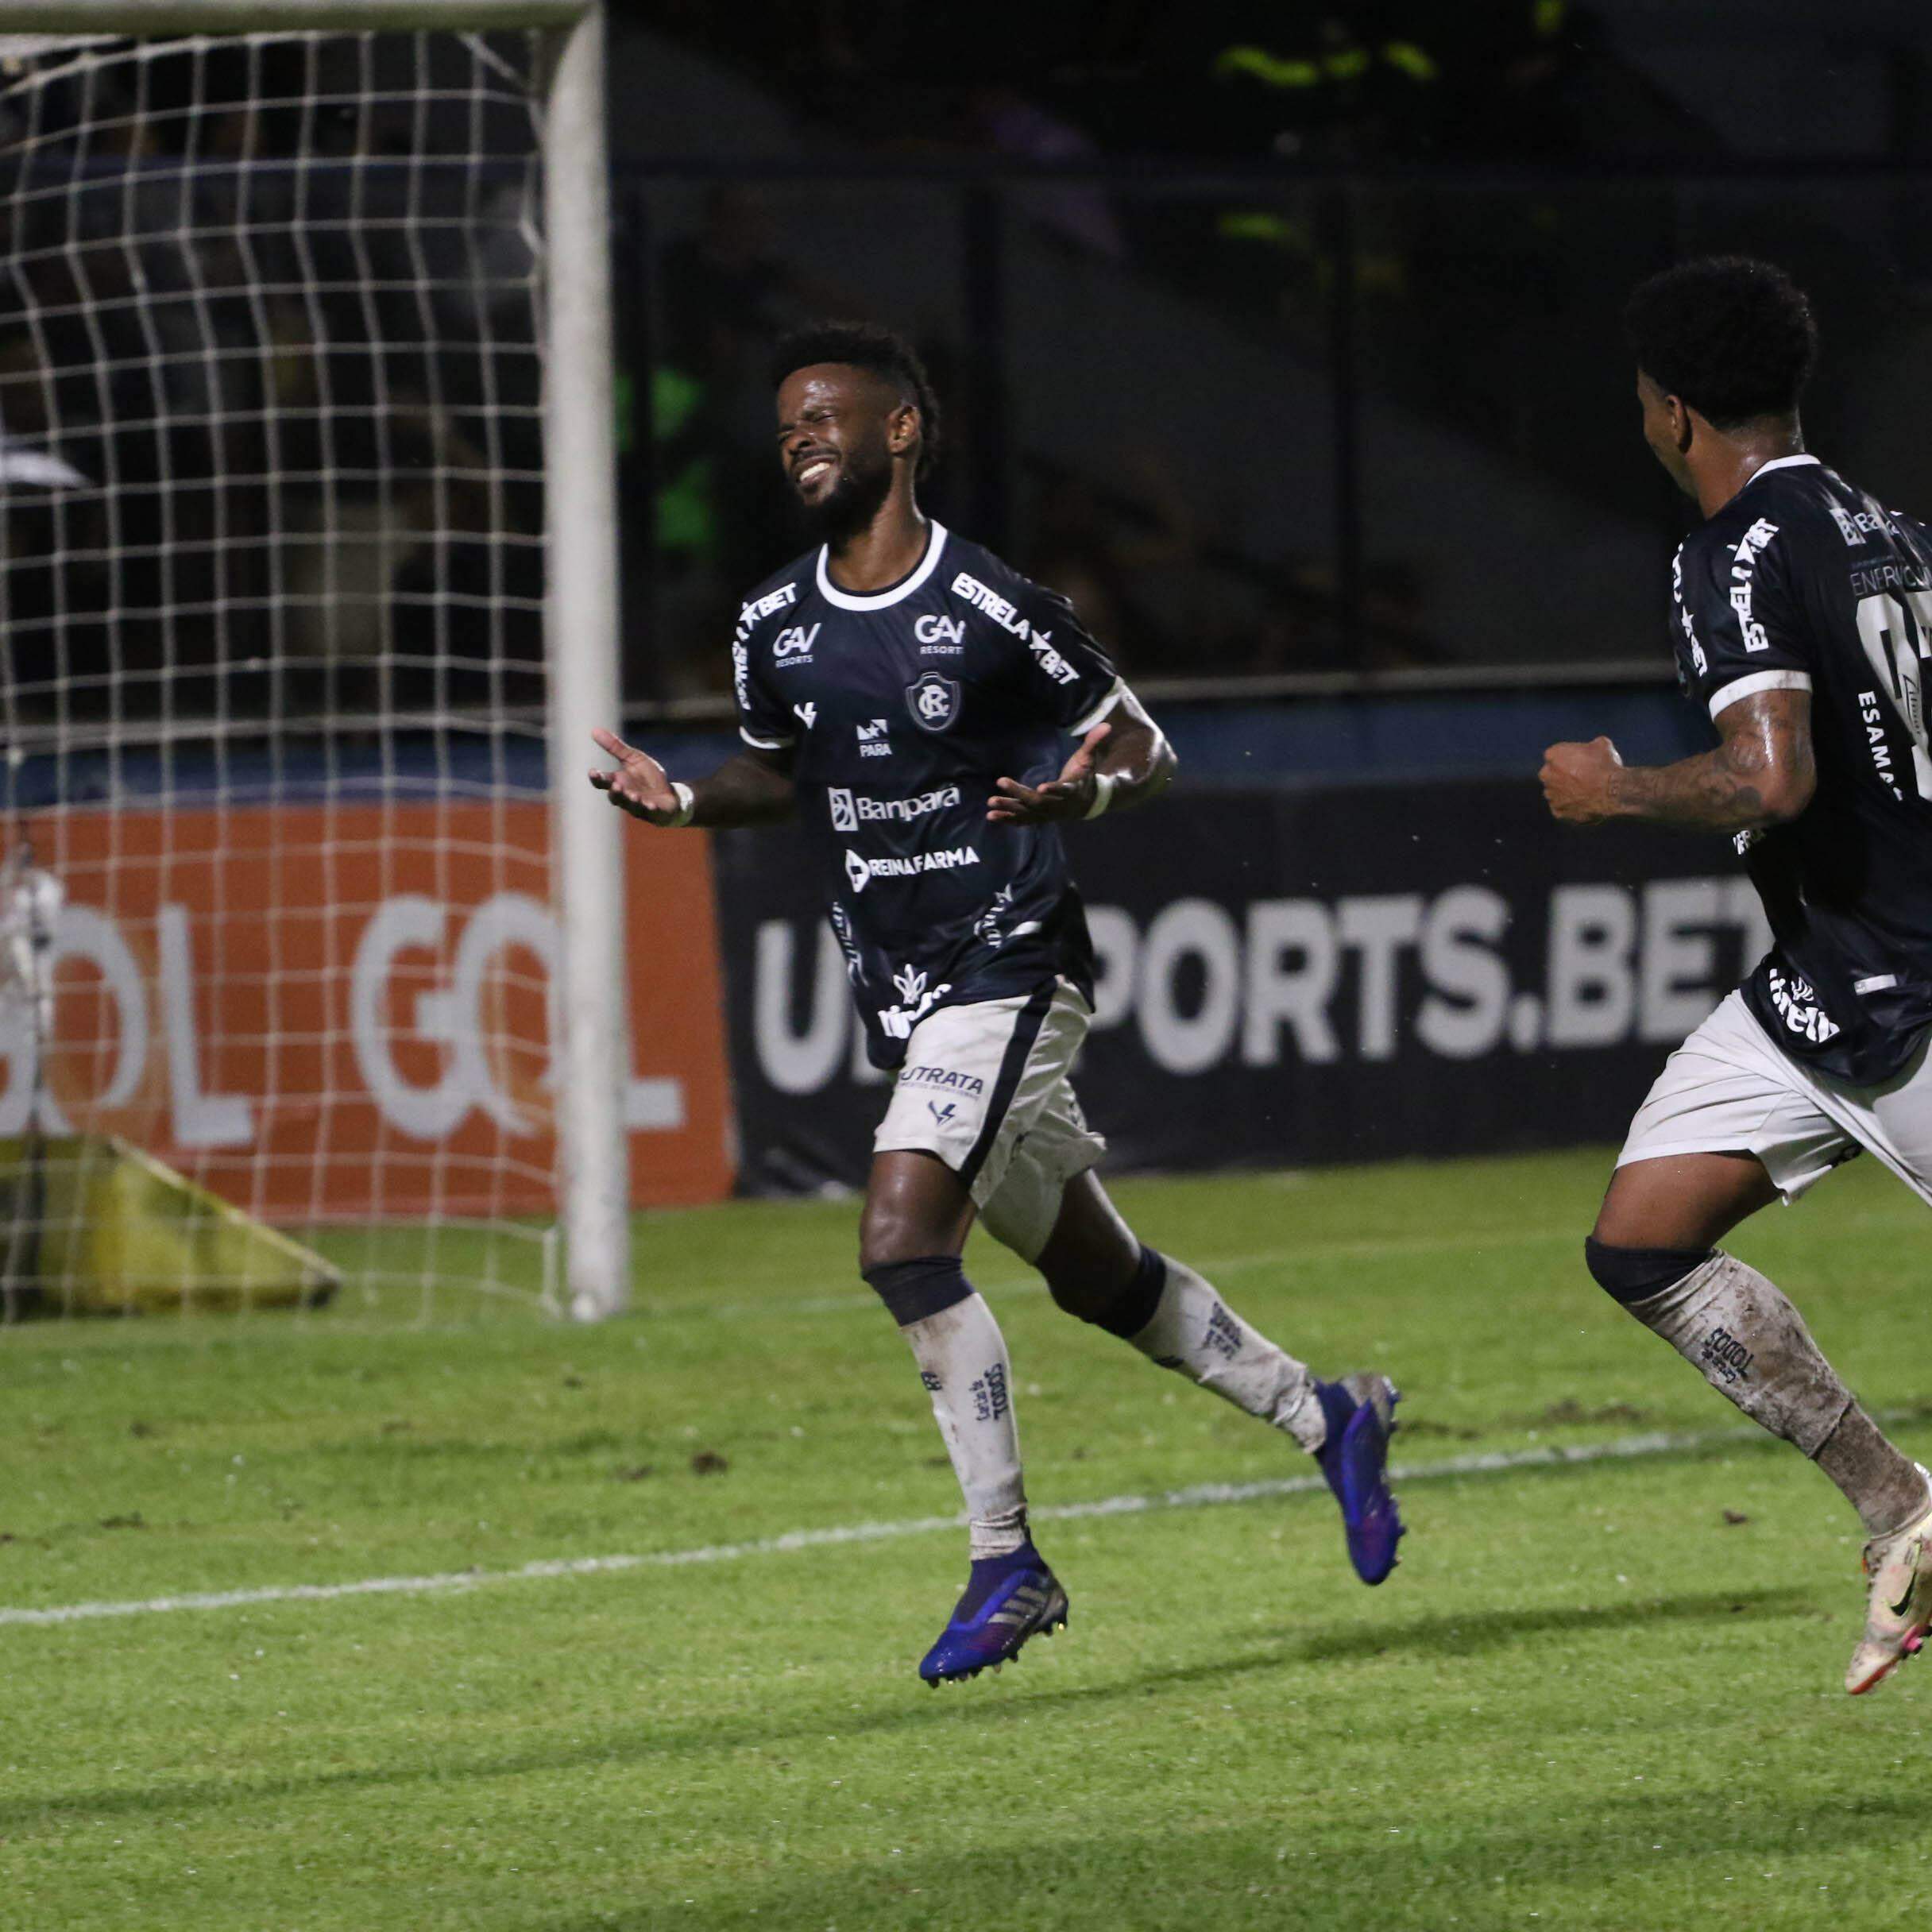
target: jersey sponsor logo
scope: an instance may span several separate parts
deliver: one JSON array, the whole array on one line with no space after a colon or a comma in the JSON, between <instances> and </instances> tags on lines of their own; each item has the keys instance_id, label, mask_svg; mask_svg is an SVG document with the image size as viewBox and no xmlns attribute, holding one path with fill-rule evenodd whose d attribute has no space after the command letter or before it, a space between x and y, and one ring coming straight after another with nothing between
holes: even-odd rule
<instances>
[{"instance_id":1,"label":"jersey sponsor logo","mask_svg":"<svg viewBox=\"0 0 1932 1932\"><path fill-rule=\"evenodd\" d=\"M1876 691L1868 690L1858 693L1858 703L1876 774L1895 799L1903 803L1904 794L1899 785L1884 721L1884 709Z\"/></svg>"},{"instance_id":2,"label":"jersey sponsor logo","mask_svg":"<svg viewBox=\"0 0 1932 1932\"><path fill-rule=\"evenodd\" d=\"M912 717L921 729L933 733L944 732L955 722L960 708L960 685L935 670L927 670L906 689L906 700Z\"/></svg>"},{"instance_id":3,"label":"jersey sponsor logo","mask_svg":"<svg viewBox=\"0 0 1932 1932\"><path fill-rule=\"evenodd\" d=\"M810 663L813 647L823 624L815 623L810 626L792 626L779 632L772 647L775 668Z\"/></svg>"},{"instance_id":4,"label":"jersey sponsor logo","mask_svg":"<svg viewBox=\"0 0 1932 1932\"><path fill-rule=\"evenodd\" d=\"M1756 562L1778 532L1778 526L1761 517L1751 526L1735 548L1731 570L1730 602L1737 612L1746 652L1761 652L1769 648L1769 640L1763 625L1754 619L1752 605Z\"/></svg>"},{"instance_id":5,"label":"jersey sponsor logo","mask_svg":"<svg viewBox=\"0 0 1932 1932\"><path fill-rule=\"evenodd\" d=\"M1050 641L1051 634L1030 627L1032 632L1028 644L1028 648L1046 674L1060 685L1069 685L1077 681L1078 673L1074 666L1053 647Z\"/></svg>"},{"instance_id":6,"label":"jersey sponsor logo","mask_svg":"<svg viewBox=\"0 0 1932 1932\"><path fill-rule=\"evenodd\" d=\"M987 616L1015 637L1025 641L1043 670L1057 682L1064 685L1076 682L1079 674L1074 667L1052 645L1050 632L1042 632L1022 616L1015 605L963 570L953 580L951 591Z\"/></svg>"},{"instance_id":7,"label":"jersey sponsor logo","mask_svg":"<svg viewBox=\"0 0 1932 1932\"><path fill-rule=\"evenodd\" d=\"M888 1038L907 1039L919 1021L951 990L951 982L929 987L927 973L906 964L894 977L893 983L901 1003L879 1010L878 1020L881 1032Z\"/></svg>"},{"instance_id":8,"label":"jersey sponsor logo","mask_svg":"<svg viewBox=\"0 0 1932 1932\"><path fill-rule=\"evenodd\" d=\"M856 728L860 756L867 758L890 757L892 754L889 737L888 721L882 717L857 721Z\"/></svg>"},{"instance_id":9,"label":"jersey sponsor logo","mask_svg":"<svg viewBox=\"0 0 1932 1932\"><path fill-rule=\"evenodd\" d=\"M1679 620L1697 675L1702 677L1707 672L1707 659L1696 635L1692 616L1683 593L1682 550L1681 545L1674 557L1672 568L1672 593Z\"/></svg>"},{"instance_id":10,"label":"jersey sponsor logo","mask_svg":"<svg viewBox=\"0 0 1932 1932\"><path fill-rule=\"evenodd\" d=\"M922 655L957 655L963 652L965 629L964 620L935 614L920 616L914 627L915 637L925 648Z\"/></svg>"},{"instance_id":11,"label":"jersey sponsor logo","mask_svg":"<svg viewBox=\"0 0 1932 1932\"><path fill-rule=\"evenodd\" d=\"M734 682L738 705L741 712L749 713L751 707L748 679L749 676L748 653L744 641L734 640L732 648Z\"/></svg>"},{"instance_id":12,"label":"jersey sponsor logo","mask_svg":"<svg viewBox=\"0 0 1932 1932\"><path fill-rule=\"evenodd\" d=\"M848 787L829 787L828 795L833 827L838 831L856 831L862 823L905 822L960 803L960 790L956 785L941 787L910 798L880 798L853 793Z\"/></svg>"},{"instance_id":13,"label":"jersey sponsor logo","mask_svg":"<svg viewBox=\"0 0 1932 1932\"><path fill-rule=\"evenodd\" d=\"M1830 505L1830 513L1849 548L1864 547L1872 538L1891 535L1890 522L1882 512L1874 509L1854 512L1837 504Z\"/></svg>"},{"instance_id":14,"label":"jersey sponsor logo","mask_svg":"<svg viewBox=\"0 0 1932 1932\"><path fill-rule=\"evenodd\" d=\"M748 602L741 607L739 616L739 636L743 639L751 628L766 617L796 602L796 582L787 583L759 598Z\"/></svg>"},{"instance_id":15,"label":"jersey sponsor logo","mask_svg":"<svg viewBox=\"0 0 1932 1932\"><path fill-rule=\"evenodd\" d=\"M829 923L842 952L849 981L855 988L864 981L865 976L864 966L850 918L842 903L834 899L829 910Z\"/></svg>"},{"instance_id":16,"label":"jersey sponsor logo","mask_svg":"<svg viewBox=\"0 0 1932 1932\"><path fill-rule=\"evenodd\" d=\"M977 866L981 861L976 848L969 846L937 849L904 856L887 856L869 859L848 848L844 856L847 875L855 893L862 892L871 879L914 877L924 874Z\"/></svg>"},{"instance_id":17,"label":"jersey sponsor logo","mask_svg":"<svg viewBox=\"0 0 1932 1932\"><path fill-rule=\"evenodd\" d=\"M955 1069L923 1065L907 1067L899 1073L898 1084L903 1086L914 1086L956 1092L970 1099L983 1096L986 1084L982 1077Z\"/></svg>"},{"instance_id":18,"label":"jersey sponsor logo","mask_svg":"<svg viewBox=\"0 0 1932 1932\"><path fill-rule=\"evenodd\" d=\"M1837 1036L1841 1030L1818 1007L1815 991L1806 980L1795 974L1788 980L1775 965L1767 969L1767 983L1772 1001L1788 1030L1815 1045L1822 1045Z\"/></svg>"}]
</instances>

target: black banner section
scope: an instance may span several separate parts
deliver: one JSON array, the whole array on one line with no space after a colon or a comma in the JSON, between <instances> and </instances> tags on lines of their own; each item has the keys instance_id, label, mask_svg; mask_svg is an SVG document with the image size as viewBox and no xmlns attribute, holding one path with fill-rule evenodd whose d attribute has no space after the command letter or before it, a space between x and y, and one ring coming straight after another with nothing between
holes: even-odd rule
<instances>
[{"instance_id":1,"label":"black banner section","mask_svg":"<svg viewBox=\"0 0 1932 1932\"><path fill-rule=\"evenodd\" d=\"M1759 956L1769 939L1754 895L1726 842L1617 826L1583 833L1553 825L1532 782L1482 782L1177 795L1143 813L1072 829L1068 843L1099 956L1097 1019L1075 1080L1090 1119L1110 1138L1111 1169L1300 1164L1513 1150L1618 1138L1664 1057ZM762 1192L863 1180L885 1080L865 1065L840 949L822 918L794 833L729 833L717 839L718 879L744 1186Z\"/></svg>"}]
</instances>

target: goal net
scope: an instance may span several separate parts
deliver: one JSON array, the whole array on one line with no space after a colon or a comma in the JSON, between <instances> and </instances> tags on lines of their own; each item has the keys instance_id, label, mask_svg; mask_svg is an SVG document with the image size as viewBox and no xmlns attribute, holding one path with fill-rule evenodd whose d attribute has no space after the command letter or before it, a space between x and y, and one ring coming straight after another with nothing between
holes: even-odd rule
<instances>
[{"instance_id":1,"label":"goal net","mask_svg":"<svg viewBox=\"0 0 1932 1932\"><path fill-rule=\"evenodd\" d=\"M498 30L277 31L141 39L0 34L0 629L4 641L6 763L0 800L0 1250L10 1309L311 1302L324 1288L412 1316L498 1296L566 1308L557 1126L570 1061L562 909L545 741L554 709L546 625L545 110L555 34ZM577 1313L602 1312L622 1298L608 1252L572 1274ZM616 1177L582 1176L608 1245Z\"/></svg>"}]
</instances>

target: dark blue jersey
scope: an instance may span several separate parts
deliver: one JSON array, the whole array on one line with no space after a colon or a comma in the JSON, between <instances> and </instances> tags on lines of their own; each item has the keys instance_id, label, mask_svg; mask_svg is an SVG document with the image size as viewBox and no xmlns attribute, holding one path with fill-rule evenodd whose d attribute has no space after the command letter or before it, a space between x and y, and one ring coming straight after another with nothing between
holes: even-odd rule
<instances>
[{"instance_id":1,"label":"dark blue jersey","mask_svg":"<svg viewBox=\"0 0 1932 1932\"><path fill-rule=\"evenodd\" d=\"M829 580L825 551L808 554L769 579L744 603L732 652L741 736L755 748L790 751L799 806L875 1065L898 1066L913 1026L937 1007L1027 993L1062 976L1091 997L1093 956L1057 828L990 823L986 803L1000 776L1035 784L1058 774L1070 749L1067 735L1084 732L1110 708L1122 688L1111 664L1062 598L933 522L924 558L900 583L871 595L844 592Z\"/></svg>"},{"instance_id":2,"label":"dark blue jersey","mask_svg":"<svg viewBox=\"0 0 1932 1932\"><path fill-rule=\"evenodd\" d=\"M1932 1022L1932 764L1926 702L1926 659L1932 655L1932 543L1920 525L1885 509L1808 455L1769 463L1680 547L1675 568L1675 645L1684 690L1716 718L1729 705L1765 689L1809 690L1817 785L1810 806L1794 821L1737 837L1774 933L1774 949L1745 983L1745 995L1759 1022L1791 1058L1837 1079L1869 1086L1900 1070Z\"/></svg>"}]
</instances>

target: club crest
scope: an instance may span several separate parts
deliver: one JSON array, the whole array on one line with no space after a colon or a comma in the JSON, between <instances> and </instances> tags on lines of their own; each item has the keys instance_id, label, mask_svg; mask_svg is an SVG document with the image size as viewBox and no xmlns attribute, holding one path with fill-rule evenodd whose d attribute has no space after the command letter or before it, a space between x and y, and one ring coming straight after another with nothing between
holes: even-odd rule
<instances>
[{"instance_id":1,"label":"club crest","mask_svg":"<svg viewBox=\"0 0 1932 1932\"><path fill-rule=\"evenodd\" d=\"M961 697L960 682L935 670L927 670L905 690L908 708L915 723L924 731L936 733L945 732L959 716Z\"/></svg>"}]
</instances>

